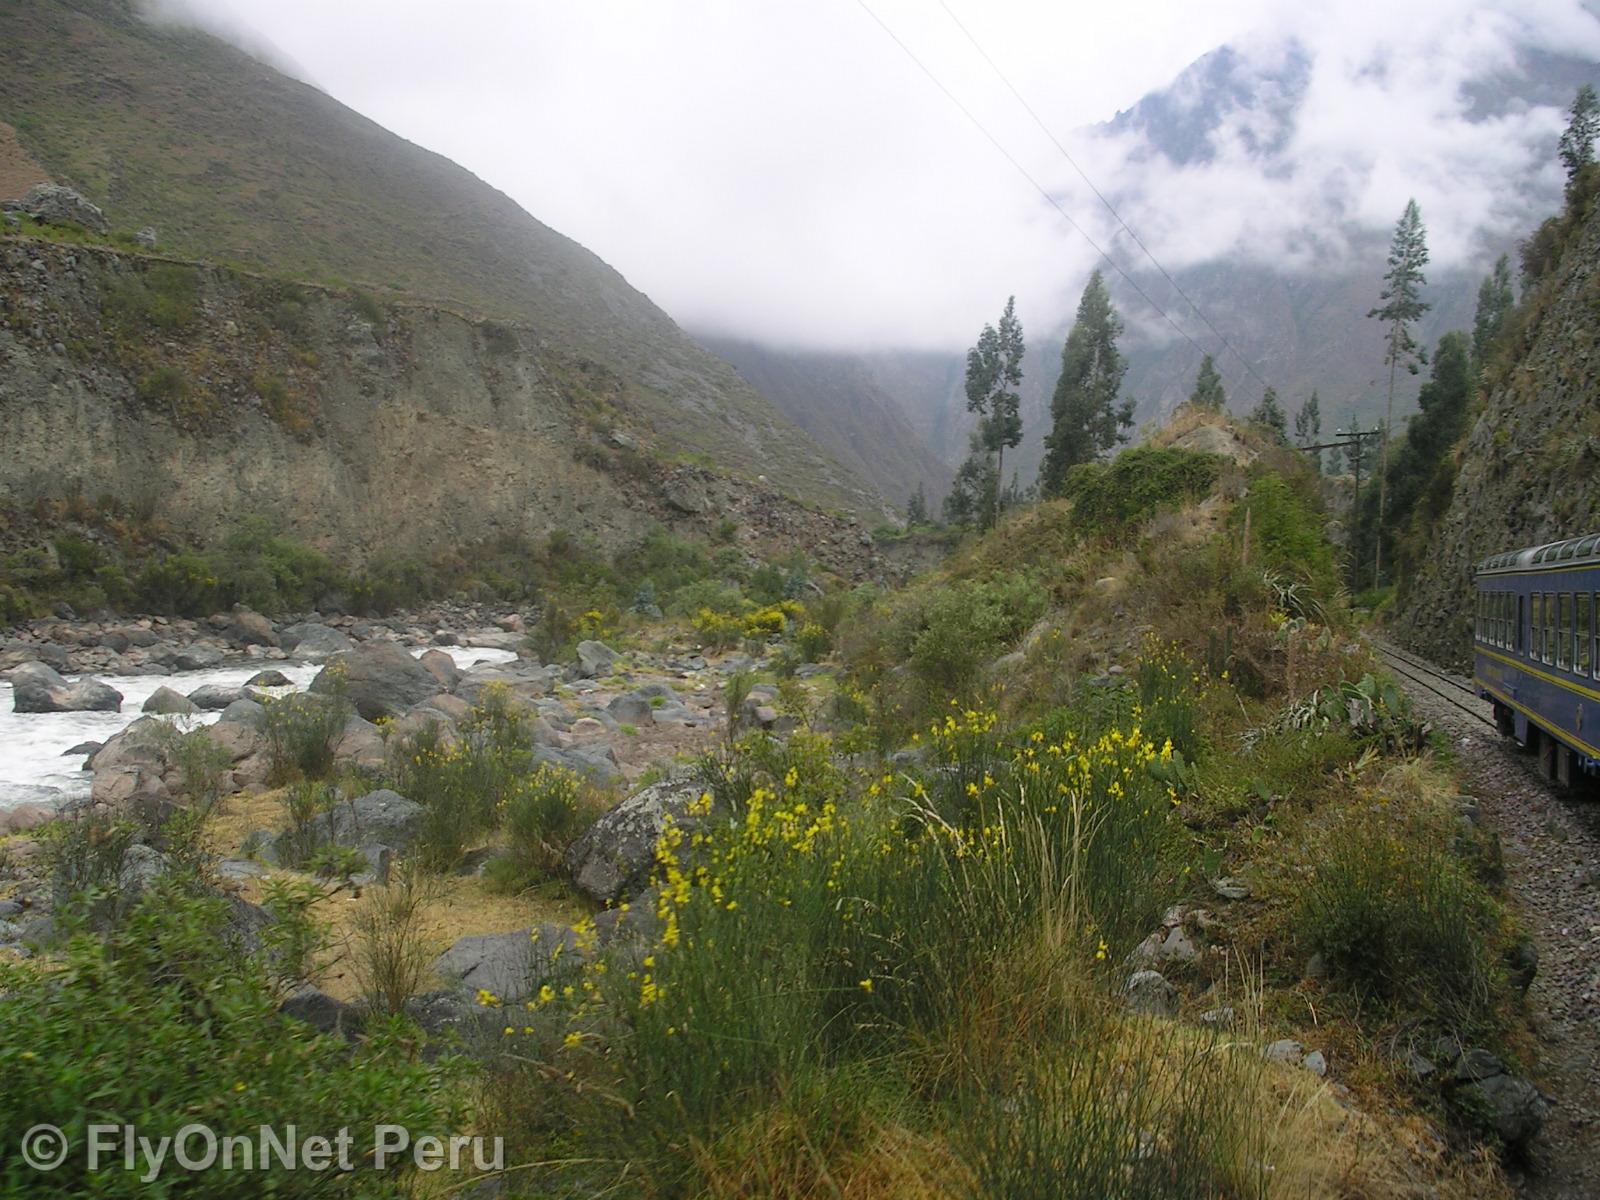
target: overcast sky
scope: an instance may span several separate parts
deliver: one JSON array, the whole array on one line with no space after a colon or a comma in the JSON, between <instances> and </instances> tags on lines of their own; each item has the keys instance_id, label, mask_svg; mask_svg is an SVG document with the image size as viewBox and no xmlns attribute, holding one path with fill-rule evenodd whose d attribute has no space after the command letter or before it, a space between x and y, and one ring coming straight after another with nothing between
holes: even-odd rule
<instances>
[{"instance_id":1,"label":"overcast sky","mask_svg":"<svg viewBox=\"0 0 1600 1200\"><path fill-rule=\"evenodd\" d=\"M811 347L965 346L1014 291L1025 323L1042 331L1066 319L1096 254L884 32L874 11L1065 209L1129 267L1137 257L1067 162L1013 99L950 17L954 12L1170 269L1227 253L1291 259L1310 269L1346 253L1349 229L1389 229L1410 195L1421 203L1436 266L1474 262L1486 239L1525 230L1532 196L1553 196L1561 182L1552 147L1565 118L1557 107L1531 108L1487 125L1469 124L1461 84L1510 68L1519 44L1600 60L1600 19L1580 0L1345 0L1320 6L1257 0L1130 0L1122 5L1056 0L879 0L794 0L160 0L198 13L207 24L264 38L331 95L413 141L451 157L606 259L686 326ZM1239 112L1220 133L1214 162L1180 169L1129 140L1089 139L1078 133L1171 81L1198 56L1229 42L1266 67L1281 61L1291 38L1312 56L1312 80L1285 147L1267 163L1251 156L1241 135L1260 118Z\"/></svg>"}]
</instances>

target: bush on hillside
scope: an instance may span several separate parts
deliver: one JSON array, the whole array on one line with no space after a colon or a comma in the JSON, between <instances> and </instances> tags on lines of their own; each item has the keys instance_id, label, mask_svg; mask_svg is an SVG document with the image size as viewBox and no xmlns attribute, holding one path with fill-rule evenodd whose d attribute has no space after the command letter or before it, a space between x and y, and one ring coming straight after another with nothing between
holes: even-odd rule
<instances>
[{"instance_id":1,"label":"bush on hillside","mask_svg":"<svg viewBox=\"0 0 1600 1200\"><path fill-rule=\"evenodd\" d=\"M1103 535L1119 532L1161 512L1176 510L1207 495L1220 474L1224 460L1215 454L1139 445L1124 451L1108 462L1091 463L1072 468L1064 478L1062 496L1072 502L1075 522L1086 534Z\"/></svg>"}]
</instances>

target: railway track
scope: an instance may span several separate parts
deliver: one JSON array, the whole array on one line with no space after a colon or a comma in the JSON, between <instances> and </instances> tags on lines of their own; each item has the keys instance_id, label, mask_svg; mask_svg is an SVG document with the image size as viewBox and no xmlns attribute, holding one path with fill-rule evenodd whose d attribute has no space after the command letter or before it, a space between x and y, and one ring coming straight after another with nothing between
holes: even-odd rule
<instances>
[{"instance_id":1,"label":"railway track","mask_svg":"<svg viewBox=\"0 0 1600 1200\"><path fill-rule=\"evenodd\" d=\"M1492 729L1496 728L1488 703L1477 696L1475 689L1457 677L1388 644L1372 640L1373 649L1390 669L1403 680L1427 690L1480 723Z\"/></svg>"}]
</instances>

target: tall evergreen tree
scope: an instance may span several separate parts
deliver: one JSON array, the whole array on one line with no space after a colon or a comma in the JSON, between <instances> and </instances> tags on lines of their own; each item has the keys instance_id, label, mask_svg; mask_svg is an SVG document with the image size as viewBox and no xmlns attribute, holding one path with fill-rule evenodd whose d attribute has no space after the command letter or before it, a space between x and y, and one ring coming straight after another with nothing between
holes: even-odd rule
<instances>
[{"instance_id":1,"label":"tall evergreen tree","mask_svg":"<svg viewBox=\"0 0 1600 1200\"><path fill-rule=\"evenodd\" d=\"M1595 162L1595 143L1600 134L1600 99L1591 85L1585 84L1578 89L1569 112L1569 123L1559 141L1559 153L1567 174L1569 186L1577 181L1578 175Z\"/></svg>"},{"instance_id":2,"label":"tall evergreen tree","mask_svg":"<svg viewBox=\"0 0 1600 1200\"><path fill-rule=\"evenodd\" d=\"M1387 327L1385 338L1385 363L1389 369L1387 410L1383 428L1377 521L1381 527L1385 514L1389 430L1392 426L1396 370L1403 366L1413 375L1427 356L1412 336L1412 327L1431 306L1421 299L1421 289L1426 280L1422 270L1429 258L1424 228L1415 199L1409 199L1393 235L1379 306L1368 312L1368 317L1380 319ZM1375 539L1374 586L1378 586L1382 572L1382 537Z\"/></svg>"},{"instance_id":3,"label":"tall evergreen tree","mask_svg":"<svg viewBox=\"0 0 1600 1200\"><path fill-rule=\"evenodd\" d=\"M1046 439L1046 453L1040 470L1040 488L1046 495L1059 491L1068 468L1092 461L1127 436L1122 431L1133 424L1133 402L1118 402L1118 394L1128 363L1115 344L1124 327L1110 300L1101 272L1095 269L1083 291L1072 328L1063 347L1061 371L1051 402L1052 428Z\"/></svg>"},{"instance_id":4,"label":"tall evergreen tree","mask_svg":"<svg viewBox=\"0 0 1600 1200\"><path fill-rule=\"evenodd\" d=\"M1320 401L1317 390L1313 389L1310 397L1301 407L1295 417L1295 440L1301 446L1316 445L1321 439ZM1321 472L1323 464L1323 455L1321 451L1311 451L1317 471Z\"/></svg>"},{"instance_id":5,"label":"tall evergreen tree","mask_svg":"<svg viewBox=\"0 0 1600 1200\"><path fill-rule=\"evenodd\" d=\"M998 477L994 461L978 430L971 434L969 455L958 469L950 491L944 502L944 515L947 522L956 525L978 524L980 528L989 528L998 510Z\"/></svg>"},{"instance_id":6,"label":"tall evergreen tree","mask_svg":"<svg viewBox=\"0 0 1600 1200\"><path fill-rule=\"evenodd\" d=\"M1278 442L1287 444L1287 419L1274 387L1267 385L1261 399L1249 415L1249 421L1263 428Z\"/></svg>"},{"instance_id":7,"label":"tall evergreen tree","mask_svg":"<svg viewBox=\"0 0 1600 1200\"><path fill-rule=\"evenodd\" d=\"M909 526L924 525L929 522L929 511L924 484L919 481L916 489L909 498L907 506L907 521Z\"/></svg>"},{"instance_id":8,"label":"tall evergreen tree","mask_svg":"<svg viewBox=\"0 0 1600 1200\"><path fill-rule=\"evenodd\" d=\"M1019 446L1022 436L1019 386L1022 379L1021 363L1025 350L1022 327L1016 315L1013 295L1008 300L998 326L985 325L974 348L968 353L965 383L968 410L979 417L975 447L995 456L993 475L996 480L1003 478L1003 457L1005 448ZM994 520L998 520L1001 494L997 485L993 490Z\"/></svg>"},{"instance_id":9,"label":"tall evergreen tree","mask_svg":"<svg viewBox=\"0 0 1600 1200\"><path fill-rule=\"evenodd\" d=\"M1515 301L1507 254L1501 254L1491 273L1482 280L1478 294L1472 337L1472 355L1475 372L1480 372L1491 347L1503 328Z\"/></svg>"},{"instance_id":10,"label":"tall evergreen tree","mask_svg":"<svg viewBox=\"0 0 1600 1200\"><path fill-rule=\"evenodd\" d=\"M1198 406L1219 411L1225 408L1226 397L1220 376L1216 370L1212 355L1205 354L1200 365L1194 388L1189 398L1189 402Z\"/></svg>"}]
</instances>

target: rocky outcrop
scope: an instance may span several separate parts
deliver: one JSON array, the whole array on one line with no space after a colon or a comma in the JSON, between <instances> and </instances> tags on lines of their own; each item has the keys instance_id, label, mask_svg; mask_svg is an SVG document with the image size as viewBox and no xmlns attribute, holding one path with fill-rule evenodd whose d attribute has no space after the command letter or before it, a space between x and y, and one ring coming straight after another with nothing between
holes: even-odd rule
<instances>
[{"instance_id":1,"label":"rocky outcrop","mask_svg":"<svg viewBox=\"0 0 1600 1200\"><path fill-rule=\"evenodd\" d=\"M404 716L411 707L436 694L440 688L438 678L402 647L394 643L374 642L334 656L312 682L310 692L321 694L334 694L341 691L360 716L370 721Z\"/></svg>"},{"instance_id":2,"label":"rocky outcrop","mask_svg":"<svg viewBox=\"0 0 1600 1200\"><path fill-rule=\"evenodd\" d=\"M591 402L569 384L582 370L548 349L541 332L476 320L443 308L392 306L380 326L369 323L351 295L309 285L264 282L211 266L178 264L94 247L0 242L0 489L21 508L78 494L138 502L175 535L201 545L218 541L248 512L352 564L386 553L424 555L498 535L540 539L558 529L607 548L627 544L662 525L703 537L729 522L740 547L770 558L801 550L846 579L871 577L875 555L860 518L834 515L841 508L879 519L881 500L818 454L778 456L739 479L651 458L646 435L626 458L585 431ZM117 325L112 297L157 293L163 287L186 295L190 317L155 339L134 316ZM697 448L715 461L745 456L738 434L724 428L724 445ZM306 656L308 630L276 630L280 645ZM156 373L177 396L152 397L148 380ZM292 334L274 322L279 309L295 313ZM135 365L121 349L131 338L145 351ZM809 473L815 486L785 490L797 473ZM680 502L685 489L704 499L686 512ZM754 479L758 468L774 471L772 483ZM624 409L635 397L616 393L613 402ZM708 393L696 403L721 404Z\"/></svg>"},{"instance_id":3,"label":"rocky outcrop","mask_svg":"<svg viewBox=\"0 0 1600 1200\"><path fill-rule=\"evenodd\" d=\"M1598 209L1568 246L1559 263L1522 303L1537 306L1539 313L1484 400L1483 408L1460 449L1460 465L1448 510L1433 531L1414 580L1403 581L1393 635L1411 649L1445 665L1464 666L1470 664L1473 579L1476 565L1491 554L1600 531L1600 489L1591 485L1600 469L1600 356L1593 348L1600 335L1600 313L1592 299L1600 278L1600 213Z\"/></svg>"},{"instance_id":4,"label":"rocky outcrop","mask_svg":"<svg viewBox=\"0 0 1600 1200\"><path fill-rule=\"evenodd\" d=\"M694 780L679 777L653 784L630 796L600 818L569 847L565 862L577 890L599 903L622 900L647 886L657 843L669 817L679 826L693 824L687 809L703 792Z\"/></svg>"},{"instance_id":5,"label":"rocky outcrop","mask_svg":"<svg viewBox=\"0 0 1600 1200\"><path fill-rule=\"evenodd\" d=\"M70 188L55 183L40 183L31 187L13 207L43 224L77 226L102 235L109 232L110 227L103 210Z\"/></svg>"},{"instance_id":6,"label":"rocky outcrop","mask_svg":"<svg viewBox=\"0 0 1600 1200\"><path fill-rule=\"evenodd\" d=\"M433 962L434 973L469 995L485 991L499 1003L516 1003L529 997L563 957L575 962L578 946L577 938L569 927L553 924L508 933L467 936L460 939Z\"/></svg>"},{"instance_id":7,"label":"rocky outcrop","mask_svg":"<svg viewBox=\"0 0 1600 1200\"><path fill-rule=\"evenodd\" d=\"M91 678L70 683L49 666L35 662L16 667L9 673L14 692L14 711L20 713L52 713L82 711L120 712L122 694L109 686Z\"/></svg>"}]
</instances>

